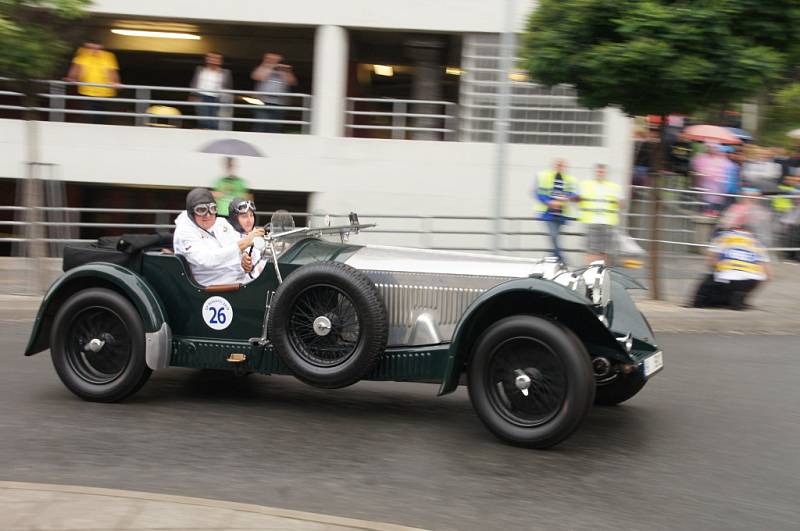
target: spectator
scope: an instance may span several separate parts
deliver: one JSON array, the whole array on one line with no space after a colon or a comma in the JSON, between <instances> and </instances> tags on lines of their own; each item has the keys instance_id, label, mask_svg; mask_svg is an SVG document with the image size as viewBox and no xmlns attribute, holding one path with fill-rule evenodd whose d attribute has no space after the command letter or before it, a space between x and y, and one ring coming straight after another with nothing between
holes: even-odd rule
<instances>
[{"instance_id":1,"label":"spectator","mask_svg":"<svg viewBox=\"0 0 800 531\"><path fill-rule=\"evenodd\" d=\"M777 217L778 224L777 229L780 240L779 246L794 249L800 249L800 175L787 175L778 187L778 193L782 195L772 200L772 205ZM800 250L790 250L784 252L784 256L790 260L800 261Z\"/></svg>"},{"instance_id":2,"label":"spectator","mask_svg":"<svg viewBox=\"0 0 800 531\"><path fill-rule=\"evenodd\" d=\"M255 82L255 88L256 92L280 93L288 93L291 87L298 83L290 65L282 63L283 57L276 53L265 53L259 66L252 71L251 77ZM283 120L286 112L283 107L288 103L286 96L274 94L259 96L264 105L255 109L255 117L264 120ZM261 132L281 132L283 124L270 122L255 122L252 131Z\"/></svg>"},{"instance_id":3,"label":"spectator","mask_svg":"<svg viewBox=\"0 0 800 531\"><path fill-rule=\"evenodd\" d=\"M197 66L190 87L196 91L190 96L190 100L216 104L221 102L221 90L232 90L232 80L230 70L222 68L223 56L215 52L210 52L205 55L205 66ZM219 106L202 105L198 107L197 114L202 117L215 118L219 115ZM198 124L200 128L211 129L219 129L219 121L215 119L200 119Z\"/></svg>"},{"instance_id":4,"label":"spectator","mask_svg":"<svg viewBox=\"0 0 800 531\"><path fill-rule=\"evenodd\" d=\"M722 146L721 151L726 154L728 158L732 163L727 169L725 185L723 192L727 194L739 194L741 187L741 167L743 160L743 154L731 146ZM735 197L725 197L724 203L727 207L735 202Z\"/></svg>"},{"instance_id":5,"label":"spectator","mask_svg":"<svg viewBox=\"0 0 800 531\"><path fill-rule=\"evenodd\" d=\"M752 146L747 160L744 164L742 170L742 178L752 185L768 192L774 191L783 173L783 169L780 163L772 161L772 154L769 149L756 146Z\"/></svg>"},{"instance_id":6,"label":"spectator","mask_svg":"<svg viewBox=\"0 0 800 531\"><path fill-rule=\"evenodd\" d=\"M236 175L235 160L233 157L224 157L224 175L215 182L214 187L213 196L216 202L218 211L223 213L227 213L231 200L236 197L240 197L252 201L252 195L248 190L246 182L240 177Z\"/></svg>"},{"instance_id":7,"label":"spectator","mask_svg":"<svg viewBox=\"0 0 800 531\"><path fill-rule=\"evenodd\" d=\"M770 210L765 206L760 189L746 185L741 191L743 195L721 215L719 226L721 230L731 230L740 225L747 225L761 243L771 245L772 217Z\"/></svg>"},{"instance_id":8,"label":"spectator","mask_svg":"<svg viewBox=\"0 0 800 531\"><path fill-rule=\"evenodd\" d=\"M596 164L594 180L582 181L579 194L580 204L580 221L587 224L587 264L600 259L608 262L608 253L615 248L615 228L619 223L619 213L623 199L621 187L617 184L606 179L607 169L605 164Z\"/></svg>"},{"instance_id":9,"label":"spectator","mask_svg":"<svg viewBox=\"0 0 800 531\"><path fill-rule=\"evenodd\" d=\"M634 147L634 169L632 183L637 186L646 186L648 183L648 177L651 161L653 149L655 143L649 131L637 131Z\"/></svg>"},{"instance_id":10,"label":"spectator","mask_svg":"<svg viewBox=\"0 0 800 531\"><path fill-rule=\"evenodd\" d=\"M697 175L696 186L709 193L703 195L702 198L706 205L705 214L709 216L718 216L724 206L725 200L723 196L717 195L724 192L728 178L728 174L733 163L721 152L719 145L709 143L707 147L707 151L693 158L691 165Z\"/></svg>"},{"instance_id":11,"label":"spectator","mask_svg":"<svg viewBox=\"0 0 800 531\"><path fill-rule=\"evenodd\" d=\"M217 217L216 205L210 192L203 188L195 188L186 195L186 211L181 213L175 221L176 226L173 243L175 253L184 256L191 269L192 275L197 283L203 286L241 283L245 272L249 272L251 268L242 252L252 244L254 239L264 235L263 228L255 228L243 238L237 233L224 217Z\"/></svg>"},{"instance_id":12,"label":"spectator","mask_svg":"<svg viewBox=\"0 0 800 531\"><path fill-rule=\"evenodd\" d=\"M747 308L746 299L759 285L770 278L769 258L761 243L748 229L746 225L739 224L737 227L723 231L712 241L709 256L709 263L712 269L697 289L692 305L697 308L712 307L727 307L738 310Z\"/></svg>"},{"instance_id":13,"label":"spectator","mask_svg":"<svg viewBox=\"0 0 800 531\"><path fill-rule=\"evenodd\" d=\"M79 95L92 98L86 101L86 108L93 113L107 111L107 102L102 98L111 98L116 96L117 92L115 87L120 84L119 69L116 57L112 52L103 49L101 44L93 40L87 40L83 47L79 48L72 60L68 74L64 79L71 82L89 83L99 85L113 85L111 86L98 86L82 85L78 87L77 91ZM95 123L105 123L105 116L101 114L92 114L90 119Z\"/></svg>"},{"instance_id":14,"label":"spectator","mask_svg":"<svg viewBox=\"0 0 800 531\"><path fill-rule=\"evenodd\" d=\"M563 159L554 159L554 170L544 170L538 174L535 192L535 196L538 201L537 207L538 219L545 221L552 243L552 252L562 263L566 263L559 244L561 227L569 220L574 218L570 203L577 200L577 183L574 178L565 172L566 164Z\"/></svg>"}]
</instances>

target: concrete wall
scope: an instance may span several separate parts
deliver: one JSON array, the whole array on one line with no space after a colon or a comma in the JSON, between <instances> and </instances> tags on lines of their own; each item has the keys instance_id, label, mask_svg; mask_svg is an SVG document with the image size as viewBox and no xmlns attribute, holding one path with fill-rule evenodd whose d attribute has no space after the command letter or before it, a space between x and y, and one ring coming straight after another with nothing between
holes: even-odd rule
<instances>
[{"instance_id":1,"label":"concrete wall","mask_svg":"<svg viewBox=\"0 0 800 531\"><path fill-rule=\"evenodd\" d=\"M168 21L189 20L205 20L317 26L322 25L336 25L351 28L406 29L421 31L462 32L500 32L503 28L504 3L499 1L475 0L402 0L394 3L383 0L304 0L286 1L264 0L236 0L225 2L217 0L95 0L90 10L97 13L124 16L145 16ZM526 13L533 9L537 2L530 0L515 0L516 26L521 29Z\"/></svg>"},{"instance_id":2,"label":"concrete wall","mask_svg":"<svg viewBox=\"0 0 800 531\"><path fill-rule=\"evenodd\" d=\"M41 162L56 164L55 178L69 181L115 183L130 185L202 186L211 184L221 171L220 157L197 152L213 139L235 137L251 143L268 155L264 158L242 158L239 162L240 173L253 188L316 192L313 206L335 211L364 210L387 213L490 215L495 145L478 143L317 137L312 135L285 135L40 122L39 129ZM590 178L592 163L606 162L615 181L625 183L630 170L630 128L628 119L609 109L607 116L608 144L604 147L578 147L511 144L509 148L505 209L509 215L525 215L531 212L530 190L535 173L548 166L554 157L567 158L573 174L580 178ZM23 177L25 121L0 120L0 177Z\"/></svg>"}]
</instances>

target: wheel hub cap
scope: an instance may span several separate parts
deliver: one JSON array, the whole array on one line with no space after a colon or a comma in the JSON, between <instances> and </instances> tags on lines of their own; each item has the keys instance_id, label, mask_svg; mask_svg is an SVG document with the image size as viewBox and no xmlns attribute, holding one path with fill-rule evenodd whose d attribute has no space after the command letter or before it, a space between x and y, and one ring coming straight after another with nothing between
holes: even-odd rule
<instances>
[{"instance_id":1,"label":"wheel hub cap","mask_svg":"<svg viewBox=\"0 0 800 531\"><path fill-rule=\"evenodd\" d=\"M331 331L332 326L329 318L325 316L319 316L314 320L313 325L314 332L319 336L324 336L328 335Z\"/></svg>"},{"instance_id":2,"label":"wheel hub cap","mask_svg":"<svg viewBox=\"0 0 800 531\"><path fill-rule=\"evenodd\" d=\"M515 372L516 376L515 380L515 384L516 388L520 390L524 396L528 396L530 385L531 387L531 378L525 372L518 368Z\"/></svg>"},{"instance_id":3,"label":"wheel hub cap","mask_svg":"<svg viewBox=\"0 0 800 531\"><path fill-rule=\"evenodd\" d=\"M83 350L86 352L92 352L96 353L100 351L103 347L105 345L105 341L98 338L94 338L84 345Z\"/></svg>"}]
</instances>

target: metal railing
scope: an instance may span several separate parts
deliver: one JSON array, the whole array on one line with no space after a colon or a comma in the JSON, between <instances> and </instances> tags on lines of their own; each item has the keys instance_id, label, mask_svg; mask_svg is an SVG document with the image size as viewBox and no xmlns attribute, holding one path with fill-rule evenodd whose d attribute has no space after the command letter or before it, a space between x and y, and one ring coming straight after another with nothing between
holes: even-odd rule
<instances>
[{"instance_id":1,"label":"metal railing","mask_svg":"<svg viewBox=\"0 0 800 531\"><path fill-rule=\"evenodd\" d=\"M359 213L361 218L379 224L364 233L394 237L402 236L411 245L437 249L475 251L484 251L491 247L491 239L494 235L494 218L487 216L435 215L406 215L370 213ZM706 192L665 188L661 188L663 211L660 216L659 241L665 251L690 253L694 248L707 248L718 218L702 215L704 202L693 198ZM73 207L40 207L33 209L43 215L31 216L36 220L46 220L45 214L55 212L62 214L65 221L33 221L48 228L102 229L110 232L130 229L154 231L174 228L173 223L164 223L163 219L176 216L183 210L155 209L132 209ZM535 253L548 251L547 231L543 223L532 216L505 216L501 220L502 252ZM646 244L654 240L649 237L653 188L633 187L635 195L622 219L621 228L629 233L633 240ZM768 247L769 251L800 251L798 245L784 245L777 231L780 227L780 215L772 213L766 221L774 239ZM758 197L729 194L721 194L733 199L763 202L763 211L769 213L768 204L775 198L788 197L797 202L794 208L800 208L800 197L789 195ZM312 224L320 224L325 216L346 218L347 214L308 212L293 212L292 216L308 218ZM109 214L119 218L134 217L135 221L98 222L84 220L91 214ZM0 230L0 243L24 243L35 240ZM46 236L35 241L68 243L93 241L95 238L67 238ZM30 209L19 206L0 206L0 217L14 217ZM567 237L583 237L583 225L576 222L561 234ZM0 221L0 227L24 227L30 225L28 221L7 219ZM583 246L574 242L565 249L569 252L583 252ZM270 212L258 212L259 220L265 221ZM148 216L162 221L146 222Z\"/></svg>"},{"instance_id":2,"label":"metal railing","mask_svg":"<svg viewBox=\"0 0 800 531\"><path fill-rule=\"evenodd\" d=\"M183 127L191 123L213 129L231 130L238 124L240 129L248 127L258 130L277 132L281 129L291 129L303 133L310 133L311 95L300 93L281 93L235 90L218 90L216 101L200 101L198 90L186 87L135 85L107 85L51 80L38 82L43 89L36 94L37 105L29 107L22 104L22 93L16 91L0 90L0 97L19 98L18 104L1 104L0 110L21 112L33 111L46 117L51 121L65 121L70 117L85 116L98 121L115 118L115 123L126 125L172 127ZM119 95L112 97L100 97L81 95L79 91L80 87L99 87L116 89ZM264 103L265 98L279 98L291 101L290 105L273 105ZM70 88L75 88L78 93L72 94ZM12 81L7 78L0 78L4 82Z\"/></svg>"},{"instance_id":3,"label":"metal railing","mask_svg":"<svg viewBox=\"0 0 800 531\"><path fill-rule=\"evenodd\" d=\"M458 106L454 102L384 98L366 98L348 97L347 102L345 127L355 136L366 136L365 132L370 132L372 136L397 139L422 138L427 139L456 140Z\"/></svg>"}]
</instances>

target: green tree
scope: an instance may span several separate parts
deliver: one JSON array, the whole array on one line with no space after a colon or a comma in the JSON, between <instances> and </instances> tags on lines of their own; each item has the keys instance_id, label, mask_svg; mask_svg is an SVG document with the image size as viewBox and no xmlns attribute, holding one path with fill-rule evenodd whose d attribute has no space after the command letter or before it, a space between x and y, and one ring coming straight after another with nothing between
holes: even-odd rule
<instances>
[{"instance_id":1,"label":"green tree","mask_svg":"<svg viewBox=\"0 0 800 531\"><path fill-rule=\"evenodd\" d=\"M13 78L8 84L23 94L23 105L29 108L35 106L37 93L42 89L35 80L50 78L68 51L68 45L63 38L75 30L74 20L82 16L92 0L0 0L0 76ZM28 226L27 235L36 242L41 235L37 223L38 211L34 208L41 205L42 187L35 173L38 156L36 113L30 110L23 113L26 119L27 177L23 184ZM43 245L35 244L28 247L30 254L35 257L43 254Z\"/></svg>"},{"instance_id":2,"label":"green tree","mask_svg":"<svg viewBox=\"0 0 800 531\"><path fill-rule=\"evenodd\" d=\"M590 108L616 106L631 115L689 113L707 106L738 102L751 98L782 78L800 56L796 31L800 17L800 0L589 0L541 0L529 19L521 50L522 62L534 79L547 85L568 84L574 86L581 104ZM654 297L660 298L657 280L658 252L654 244L651 255ZM657 182L662 149L655 149L653 165L653 182ZM653 219L653 234L657 232L658 214Z\"/></svg>"},{"instance_id":3,"label":"green tree","mask_svg":"<svg viewBox=\"0 0 800 531\"><path fill-rule=\"evenodd\" d=\"M759 133L759 139L763 144L790 147L797 145L798 141L787 136L788 131L800 128L800 82L794 82L783 87L772 94L771 101L766 110L763 125Z\"/></svg>"}]
</instances>

